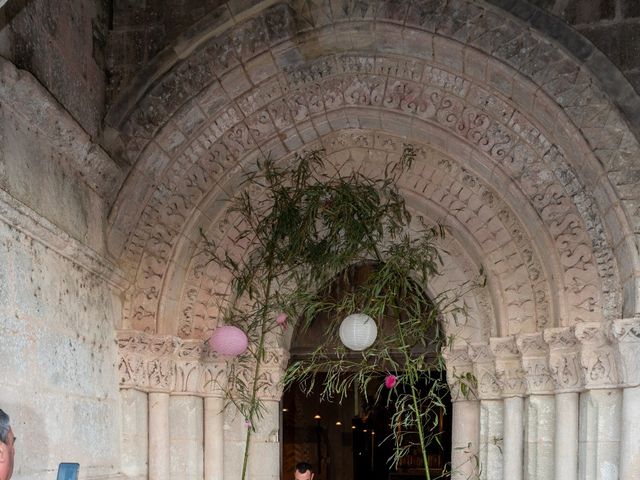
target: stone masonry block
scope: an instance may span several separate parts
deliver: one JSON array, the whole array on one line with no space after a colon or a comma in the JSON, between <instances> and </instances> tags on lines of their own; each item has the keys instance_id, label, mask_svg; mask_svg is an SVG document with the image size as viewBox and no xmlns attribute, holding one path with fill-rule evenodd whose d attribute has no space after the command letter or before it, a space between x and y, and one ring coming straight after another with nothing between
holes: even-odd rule
<instances>
[{"instance_id":1,"label":"stone masonry block","mask_svg":"<svg viewBox=\"0 0 640 480\"><path fill-rule=\"evenodd\" d=\"M222 86L225 91L232 99L237 97L251 88L251 84L247 76L242 68L238 67L224 75L220 81Z\"/></svg>"}]
</instances>

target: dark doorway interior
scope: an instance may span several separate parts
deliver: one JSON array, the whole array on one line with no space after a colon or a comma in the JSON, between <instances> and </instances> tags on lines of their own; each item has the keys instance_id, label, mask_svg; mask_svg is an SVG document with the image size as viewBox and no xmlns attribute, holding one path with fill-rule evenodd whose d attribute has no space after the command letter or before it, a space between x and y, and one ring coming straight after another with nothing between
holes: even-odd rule
<instances>
[{"instance_id":1,"label":"dark doorway interior","mask_svg":"<svg viewBox=\"0 0 640 480\"><path fill-rule=\"evenodd\" d=\"M389 460L393 452L393 440L385 440L391 433L391 419L394 412L392 404L371 405L351 390L341 403L321 402L316 394L307 396L294 386L286 392L283 398L283 480L291 480L296 463L302 461L311 462L316 472L316 480L424 480L424 462L419 449L414 448L401 460L396 468L391 468ZM451 429L450 402L447 398L446 411L441 412L436 430L441 431L441 447L435 444L427 452L432 478L437 478L441 474L446 463L450 461ZM377 385L370 385L374 390Z\"/></svg>"},{"instance_id":2,"label":"dark doorway interior","mask_svg":"<svg viewBox=\"0 0 640 480\"><path fill-rule=\"evenodd\" d=\"M316 473L315 480L423 480L425 476L423 456L418 448L410 449L407 455L393 469L389 460L393 453L394 445L392 439L385 440L398 425L392 426L391 420L395 412L393 403L387 405L385 399L376 404L365 401L364 395L349 391L340 403L319 401L322 385L316 384L316 389L307 397L295 383L285 392L282 403L283 455L282 462L283 480L292 480L296 462L306 461L312 464ZM315 317L312 323L304 328L297 326L290 349L291 361L307 358L318 346L319 342L325 341L330 322L340 315L336 312L325 312ZM434 429L440 433L441 446L433 445L427 453L433 480L439 476L450 457L451 433L450 400L446 396L443 410ZM379 264L370 262L351 266L319 293L331 299L337 299L363 284ZM387 322L385 317L380 325L379 335L384 335L394 328L395 322ZM366 397L371 400L380 385L372 381L368 384L369 393Z\"/></svg>"}]
</instances>

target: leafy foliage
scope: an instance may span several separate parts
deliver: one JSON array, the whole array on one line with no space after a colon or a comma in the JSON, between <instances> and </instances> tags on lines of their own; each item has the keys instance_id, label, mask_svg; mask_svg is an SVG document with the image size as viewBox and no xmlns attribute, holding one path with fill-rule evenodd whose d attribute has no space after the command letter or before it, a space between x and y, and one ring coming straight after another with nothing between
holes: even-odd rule
<instances>
[{"instance_id":1,"label":"leafy foliage","mask_svg":"<svg viewBox=\"0 0 640 480\"><path fill-rule=\"evenodd\" d=\"M433 412L444 406L442 400L446 387L443 378L444 363L440 353L447 344L442 322L446 315L461 312L458 293L447 292L434 299L425 293L443 261L435 242L446 234L442 226L427 226L419 219L413 219L397 186L398 178L409 169L415 156L412 146L406 145L398 162L389 164L379 178L371 178L357 170L347 172L329 163L321 150L297 156L290 167L280 167L271 158L258 163L256 170L246 176L243 192L232 201L229 213L240 219L237 242L247 244L242 251L221 250L205 237L206 250L214 261L232 273L232 294L224 310L223 323L241 326L252 341L249 351L235 363L227 396L245 418L248 426L242 479L245 478L251 431L263 412L259 394L266 381L262 371L267 353L266 345L283 327L273 319L283 312L305 329L321 314L332 319L323 341L309 357L290 365L284 377L286 386L298 381L307 391L312 391L320 372L326 373L321 394L326 399L340 400L354 386L366 394L369 381L394 373L401 387L389 389L385 396L397 406L393 422L403 426L393 440L396 447L392 462L397 463L410 446L409 438L416 432L427 466L426 446L438 440L430 428L439 418ZM366 313L377 321L382 332L372 347L355 356L337 342L339 320L354 312ZM370 274L356 285L349 277L354 265L371 265ZM328 295L329 287L337 278L344 287L339 295ZM385 393L380 386L375 396L380 399Z\"/></svg>"}]
</instances>

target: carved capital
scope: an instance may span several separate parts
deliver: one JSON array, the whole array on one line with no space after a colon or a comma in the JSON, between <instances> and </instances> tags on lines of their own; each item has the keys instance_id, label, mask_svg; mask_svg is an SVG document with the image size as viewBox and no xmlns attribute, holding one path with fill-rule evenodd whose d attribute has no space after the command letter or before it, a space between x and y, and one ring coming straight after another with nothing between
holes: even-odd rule
<instances>
[{"instance_id":1,"label":"carved capital","mask_svg":"<svg viewBox=\"0 0 640 480\"><path fill-rule=\"evenodd\" d=\"M631 318L629 319L622 319L613 321L611 331L611 335L613 340L615 357L617 362L619 378L622 384L629 387L640 385L640 318Z\"/></svg>"},{"instance_id":2,"label":"carved capital","mask_svg":"<svg viewBox=\"0 0 640 480\"><path fill-rule=\"evenodd\" d=\"M520 355L517 346L515 337L510 336L508 337L499 337L490 339L490 346L495 358L496 376L502 391L502 395L507 397L514 396L523 396L526 391L526 384L522 367Z\"/></svg>"},{"instance_id":3,"label":"carved capital","mask_svg":"<svg viewBox=\"0 0 640 480\"><path fill-rule=\"evenodd\" d=\"M473 368L473 363L467 347L453 349L448 349L443 354L447 367L447 379L450 389L452 401L471 400L476 400L478 397L476 377Z\"/></svg>"},{"instance_id":4,"label":"carved capital","mask_svg":"<svg viewBox=\"0 0 640 480\"><path fill-rule=\"evenodd\" d=\"M546 394L553 393L555 386L554 380L549 367L549 345L544 341L543 334L540 332L529 334L521 334L517 336L516 343L521 354L522 358L522 367L524 371L528 394Z\"/></svg>"},{"instance_id":5,"label":"carved capital","mask_svg":"<svg viewBox=\"0 0 640 480\"><path fill-rule=\"evenodd\" d=\"M278 400L282 397L283 389L283 379L289 358L289 352L283 348L273 348L268 351L262 368L263 374L263 378L262 385L258 392L258 397L264 400Z\"/></svg>"},{"instance_id":6,"label":"carved capital","mask_svg":"<svg viewBox=\"0 0 640 480\"><path fill-rule=\"evenodd\" d=\"M614 388L618 386L618 375L617 368L613 346L610 340L610 325L605 323L597 322L589 323L576 324L575 331L576 336L582 345L580 360L584 375L585 387L589 389L606 388Z\"/></svg>"},{"instance_id":7,"label":"carved capital","mask_svg":"<svg viewBox=\"0 0 640 480\"><path fill-rule=\"evenodd\" d=\"M549 369L554 381L556 392L577 392L582 390L584 383L582 369L580 361L580 355L579 342L572 327L561 327L544 330L543 337L545 342L549 347Z\"/></svg>"},{"instance_id":8,"label":"carved capital","mask_svg":"<svg viewBox=\"0 0 640 480\"><path fill-rule=\"evenodd\" d=\"M202 341L192 340L184 341L177 337L152 335L139 331L119 331L118 335L119 357L118 366L121 388L131 388L149 392L160 392L206 396L220 396L226 382L226 363L215 358Z\"/></svg>"},{"instance_id":9,"label":"carved capital","mask_svg":"<svg viewBox=\"0 0 640 480\"><path fill-rule=\"evenodd\" d=\"M478 385L478 396L480 400L501 399L501 389L496 375L495 362L494 356L489 345L485 344L472 344L469 348L469 354L473 362L473 369Z\"/></svg>"}]
</instances>

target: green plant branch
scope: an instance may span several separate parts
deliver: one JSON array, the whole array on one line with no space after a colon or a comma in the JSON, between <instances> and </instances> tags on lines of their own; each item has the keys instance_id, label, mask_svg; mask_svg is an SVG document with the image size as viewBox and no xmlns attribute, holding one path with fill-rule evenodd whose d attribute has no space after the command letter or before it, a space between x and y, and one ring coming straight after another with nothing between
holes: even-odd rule
<instances>
[{"instance_id":1,"label":"green plant branch","mask_svg":"<svg viewBox=\"0 0 640 480\"><path fill-rule=\"evenodd\" d=\"M246 191L237 196L229 211L241 219L237 240L248 243L247 250L239 256L228 251L219 253L214 244L205 239L205 246L212 259L232 273L234 297L224 319L243 327L251 341L250 355L256 363L251 368L247 363L248 355L238 358L236 368L254 372L252 380L238 375L227 393L230 403L236 406L248 422L241 480L246 478L252 431L260 416L261 403L258 392L264 383L260 377L265 356L265 338L276 328L272 313L277 309L300 321L302 331L321 314L331 319L323 340L308 358L290 365L284 376L285 386L299 382L308 393L318 386L316 375L323 370L327 375L319 393L323 399L342 399L351 388L358 388L368 402L367 387L374 378L384 378L385 372L405 371L400 376L409 393L388 392L388 399L397 398L396 420L407 426L415 424L426 472L426 480L430 480L426 447L438 437L426 429L428 421L437 426L437 418L428 413L444 404L439 396L444 366L441 350L444 343L437 318L450 310L454 314L463 311L444 295L431 300L423 289L437 272L443 259L433 240L444 236L443 226L427 227L420 217L422 228L413 238L406 233L412 218L397 187L398 180L410 167L415 155L412 146L405 146L399 161L386 165L382 179L368 178L357 169L346 175L339 174L343 166L333 165L320 150L295 157L295 165L281 168L268 158L258 163L256 170L246 175L243 186L255 189L250 196ZM381 325L384 318L396 317L396 331L379 336L375 344L359 357L349 356L338 342L338 319L357 311L369 314ZM350 286L347 277L349 268L375 258L373 271L363 284ZM410 438L403 432L396 432L394 458L395 464L410 448L403 443ZM328 298L328 287L340 278L347 287L340 298ZM426 403L418 386L430 379L433 384ZM383 393L380 385L373 400L377 401ZM432 378L430 368L439 373ZM328 164L335 170L327 174ZM428 358L432 351L436 359Z\"/></svg>"}]
</instances>

